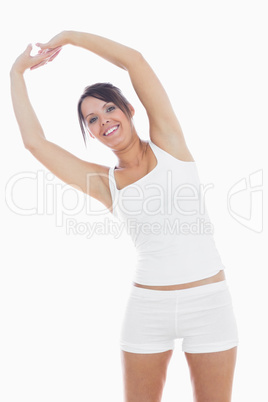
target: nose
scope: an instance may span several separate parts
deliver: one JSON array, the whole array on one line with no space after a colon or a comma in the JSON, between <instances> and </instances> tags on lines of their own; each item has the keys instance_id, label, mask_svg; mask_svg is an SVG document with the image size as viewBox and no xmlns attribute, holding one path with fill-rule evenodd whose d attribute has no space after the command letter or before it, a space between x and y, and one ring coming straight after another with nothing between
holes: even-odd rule
<instances>
[{"instance_id":1,"label":"nose","mask_svg":"<svg viewBox=\"0 0 268 402\"><path fill-rule=\"evenodd\" d=\"M104 125L110 122L110 120L104 117L102 120L102 125Z\"/></svg>"}]
</instances>

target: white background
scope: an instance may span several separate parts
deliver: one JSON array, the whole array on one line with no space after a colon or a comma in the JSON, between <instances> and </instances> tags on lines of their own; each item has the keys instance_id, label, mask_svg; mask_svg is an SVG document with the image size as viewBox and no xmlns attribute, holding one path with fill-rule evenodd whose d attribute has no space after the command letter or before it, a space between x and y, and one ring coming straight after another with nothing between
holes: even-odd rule
<instances>
[{"instance_id":1,"label":"white background","mask_svg":"<svg viewBox=\"0 0 268 402\"><path fill-rule=\"evenodd\" d=\"M0 344L0 398L2 402L29 401L86 401L123 400L119 339L122 318L132 279L135 256L131 240L125 235L116 240L110 233L100 235L96 233L89 239L83 234L67 233L67 218L89 223L113 219L110 214L97 217L88 215L85 208L63 217L63 225L58 224L59 214L84 199L50 174L23 146L12 109L9 91L9 70L14 60L30 42L45 42L64 29L90 32L111 38L141 51L153 67L167 90L180 122L189 147L197 162L202 182L214 184L207 199L209 213L215 227L215 240L224 264L239 327L240 342L233 394L233 402L268 400L264 363L267 359L267 259L264 247L267 243L266 209L261 206L261 195L266 206L265 184L267 169L267 136L268 132L267 105L268 84L267 39L268 35L266 2L258 0L193 1L89 1L60 2L54 1L38 2L28 1L9 1L1 11L1 185L3 189L1 203ZM77 101L85 86L97 82L109 81L121 88L136 110L135 125L141 138L148 140L148 126L145 113L132 88L126 72L81 49L67 46L56 60L43 68L25 74L30 96L47 138L83 159L112 166L116 163L114 155L93 140L84 148L76 113ZM170 364L163 402L193 401L187 365L181 349L181 341L177 341L176 348ZM235 184L249 187L231 198L233 217L228 208L228 193ZM27 216L24 211L39 204L39 213ZM257 187L252 193L248 177L258 171L252 178ZM25 213L20 215L11 210L14 203ZM10 184L17 174L22 175L12 188ZM92 201L91 208L102 208L101 204ZM37 191L37 172L40 187Z\"/></svg>"}]
</instances>

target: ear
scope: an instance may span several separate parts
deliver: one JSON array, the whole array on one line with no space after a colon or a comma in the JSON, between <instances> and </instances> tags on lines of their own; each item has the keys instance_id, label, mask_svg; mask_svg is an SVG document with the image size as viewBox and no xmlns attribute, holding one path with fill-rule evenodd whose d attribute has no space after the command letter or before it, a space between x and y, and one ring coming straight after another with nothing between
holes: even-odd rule
<instances>
[{"instance_id":1,"label":"ear","mask_svg":"<svg viewBox=\"0 0 268 402\"><path fill-rule=\"evenodd\" d=\"M133 119L134 114L135 116L135 111L134 107L130 104L128 104L128 107L131 113Z\"/></svg>"}]
</instances>

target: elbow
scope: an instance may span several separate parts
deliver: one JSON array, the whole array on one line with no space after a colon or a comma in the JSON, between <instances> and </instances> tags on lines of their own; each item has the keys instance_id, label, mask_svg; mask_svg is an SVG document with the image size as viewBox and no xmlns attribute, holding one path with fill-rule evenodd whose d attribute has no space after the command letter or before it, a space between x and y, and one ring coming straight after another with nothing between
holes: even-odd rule
<instances>
[{"instance_id":1,"label":"elbow","mask_svg":"<svg viewBox=\"0 0 268 402\"><path fill-rule=\"evenodd\" d=\"M137 51L139 50L132 49L131 56L130 54L128 58L125 66L125 70L129 71L133 66L137 65L143 61L144 59L144 58L141 52Z\"/></svg>"},{"instance_id":2,"label":"elbow","mask_svg":"<svg viewBox=\"0 0 268 402\"><path fill-rule=\"evenodd\" d=\"M33 144L29 143L25 143L24 141L24 148L32 153L34 149L34 148Z\"/></svg>"},{"instance_id":3,"label":"elbow","mask_svg":"<svg viewBox=\"0 0 268 402\"><path fill-rule=\"evenodd\" d=\"M32 153L34 154L35 150L42 145L41 144L42 139L40 139L42 138L38 139L38 141L24 141L24 145L25 149L26 149Z\"/></svg>"},{"instance_id":4,"label":"elbow","mask_svg":"<svg viewBox=\"0 0 268 402\"><path fill-rule=\"evenodd\" d=\"M134 49L133 52L134 50L133 58L134 56L134 59L138 61L142 59L143 57L142 53L139 51Z\"/></svg>"},{"instance_id":5,"label":"elbow","mask_svg":"<svg viewBox=\"0 0 268 402\"><path fill-rule=\"evenodd\" d=\"M142 60L144 60L144 58L142 54L142 53L137 50L134 50L133 57L133 62L137 62L138 63Z\"/></svg>"},{"instance_id":6,"label":"elbow","mask_svg":"<svg viewBox=\"0 0 268 402\"><path fill-rule=\"evenodd\" d=\"M136 63L140 63L144 61L145 61L145 59L142 53L138 51L136 51L135 60L134 60Z\"/></svg>"}]
</instances>

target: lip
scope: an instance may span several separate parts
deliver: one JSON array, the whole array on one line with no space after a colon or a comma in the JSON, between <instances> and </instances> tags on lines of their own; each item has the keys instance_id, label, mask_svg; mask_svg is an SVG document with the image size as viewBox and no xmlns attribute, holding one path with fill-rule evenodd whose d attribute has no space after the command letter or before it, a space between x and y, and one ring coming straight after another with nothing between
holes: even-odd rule
<instances>
[{"instance_id":1,"label":"lip","mask_svg":"<svg viewBox=\"0 0 268 402\"><path fill-rule=\"evenodd\" d=\"M107 137L113 135L116 131L117 133L118 127L119 129L119 124L115 124L117 125L114 125L108 128L103 134L103 136ZM113 128L116 127L116 129L112 132L107 135L105 135L106 132Z\"/></svg>"}]
</instances>

